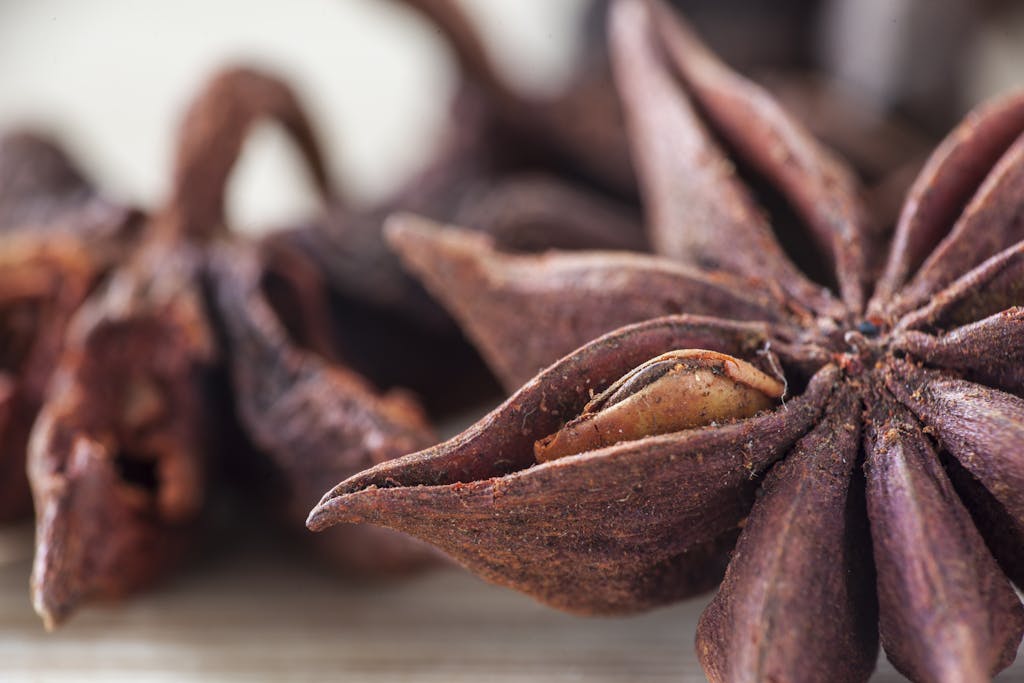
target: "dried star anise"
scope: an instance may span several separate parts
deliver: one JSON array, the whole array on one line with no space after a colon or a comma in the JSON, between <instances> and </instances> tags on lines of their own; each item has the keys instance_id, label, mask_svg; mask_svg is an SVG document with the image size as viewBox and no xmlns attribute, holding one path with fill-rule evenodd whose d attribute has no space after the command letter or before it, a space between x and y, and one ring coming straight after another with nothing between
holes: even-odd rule
<instances>
[{"instance_id":1,"label":"dried star anise","mask_svg":"<svg viewBox=\"0 0 1024 683\"><path fill-rule=\"evenodd\" d=\"M431 331L450 326L450 320L404 271L381 235L385 217L398 210L413 211L440 220L452 220L493 235L505 246L526 251L550 247L644 249L646 243L633 206L635 188L621 117L607 69L587 69L559 96L544 100L527 96L510 85L493 63L488 48L454 0L402 0L438 27L454 52L462 79L447 127L440 137L436 156L390 198L369 210L356 211L338 201L323 216L286 236L320 264L332 287L343 295L399 315Z\"/></svg>"},{"instance_id":2,"label":"dried star anise","mask_svg":"<svg viewBox=\"0 0 1024 683\"><path fill-rule=\"evenodd\" d=\"M9 132L0 138L0 232L27 230L55 232L64 231L96 237L123 229L125 221L133 215L129 209L101 197L71 159L56 143L37 133L29 131Z\"/></svg>"},{"instance_id":3,"label":"dried star anise","mask_svg":"<svg viewBox=\"0 0 1024 683\"><path fill-rule=\"evenodd\" d=\"M380 395L367 380L348 368L337 346L325 280L304 254L272 235L254 248L249 242L221 240L207 264L211 302L231 380L233 403L243 430L258 452L245 454L229 468L269 470L270 488L277 492L276 508L290 532L301 528L302 519L328 483L432 442L433 434L418 403L402 389ZM330 198L325 166L309 122L289 86L273 77L246 69L235 69L216 77L194 107L196 118L223 102L237 103L229 115L215 118L204 134L209 139L232 139L236 141L205 157L205 164L222 167L221 182L211 187L219 199L217 214L221 214L227 171L233 166L246 132L261 118L274 118L286 124L299 141L322 196ZM333 538L317 539L316 546L337 567L349 572L379 573L409 570L439 557L428 545L386 530L367 526L340 530ZM256 459L267 461L254 469Z\"/></svg>"},{"instance_id":4,"label":"dried star anise","mask_svg":"<svg viewBox=\"0 0 1024 683\"><path fill-rule=\"evenodd\" d=\"M239 421L258 451L237 466L253 469L253 458L264 457L270 474L247 490L246 500L253 498L258 486L269 490L288 532L294 533L325 486L360 470L432 443L434 436L418 403L401 389L379 394L367 380L334 359L333 346L324 347L308 341L323 338L315 332L318 319L299 315L299 325L288 325L265 288L269 269L261 269L255 254L241 247L221 247L211 270L218 322L224 334ZM425 544L384 529L359 524L315 540L316 550L336 567L348 573L404 572L438 559L437 552ZM314 288L295 283L295 268L284 274L290 278L289 307L294 311L300 301L326 300L322 282L309 282Z\"/></svg>"},{"instance_id":5,"label":"dried star anise","mask_svg":"<svg viewBox=\"0 0 1024 683\"><path fill-rule=\"evenodd\" d=\"M61 623L82 601L123 595L142 587L169 570L195 538L196 523L207 501L209 478L221 450L232 446L224 440L230 419L219 373L220 351L202 287L211 244L225 238L221 196L231 164L221 160L238 152L242 133L223 134L222 120L233 121L237 110L251 103L230 98L202 98L184 121L169 201L148 218L139 244L90 296L71 321L57 368L33 431L28 461L37 517L36 554L32 577L33 603L49 628ZM252 97L268 97L267 92L255 88Z\"/></svg>"},{"instance_id":6,"label":"dried star anise","mask_svg":"<svg viewBox=\"0 0 1024 683\"><path fill-rule=\"evenodd\" d=\"M62 343L66 324L91 288L126 249L136 213L99 197L61 149L44 138L26 131L0 137L0 333L3 341L0 345L0 522L24 516L31 513L31 499L25 471L25 453L31 425L40 406Z\"/></svg>"},{"instance_id":7,"label":"dried star anise","mask_svg":"<svg viewBox=\"0 0 1024 683\"><path fill-rule=\"evenodd\" d=\"M652 0L617 0L611 19L613 55L657 256L617 253L504 255L479 235L430 227L417 218L397 220L389 235L407 262L454 314L510 389L548 366L478 424L443 444L378 466L341 483L326 495L307 522L315 530L341 522L372 522L428 540L480 575L561 608L582 613L630 612L683 598L723 582L698 626L697 651L711 680L865 681L875 666L879 638L894 666L916 681L985 680L1012 662L1024 628L1024 610L1010 583L1024 581L1024 385L1020 368L1024 296L1024 94L1017 93L977 109L937 148L909 193L886 260L884 241L860 204L855 178L758 87L724 66L671 11ZM687 370L654 357L699 358L708 351L723 354L784 385L781 406L763 381L765 409L751 416L739 398L720 413L711 395L674 386ZM708 411L702 426L679 429L656 399L682 395L687 413ZM558 439L577 444L546 463L537 456ZM718 384L733 376L705 361L697 369ZM824 260L817 282L801 272Z\"/></svg>"},{"instance_id":8,"label":"dried star anise","mask_svg":"<svg viewBox=\"0 0 1024 683\"><path fill-rule=\"evenodd\" d=\"M187 548L206 499L209 469L218 448L218 426L225 418L215 396L218 349L200 289L207 242L216 236L219 222L208 223L209 198L189 167L197 150L180 150L172 195L165 207L148 217L138 245L90 295L68 324L64 345L33 430L28 455L28 470L36 512L36 552L31 581L33 604L49 629L60 623L84 600L121 596L139 588L168 570ZM194 182L197 191L184 192Z\"/></svg>"},{"instance_id":9,"label":"dried star anise","mask_svg":"<svg viewBox=\"0 0 1024 683\"><path fill-rule=\"evenodd\" d=\"M252 125L265 118L282 124L300 148L321 197L330 202L331 187L313 130L290 88L277 79L249 68L228 69L212 78L193 103L182 124L170 200L149 218L140 244L88 299L72 320L56 372L33 432L29 471L37 509L37 551L32 578L33 602L49 628L61 623L82 601L123 596L168 572L198 538L198 523L221 476L251 496L256 474L272 468L279 511L292 528L300 528L307 509L328 484L365 467L428 444L433 438L419 407L403 393L379 395L364 379L342 367L333 340L324 284L314 265L302 254L273 239L255 242L228 233L224 212L226 183ZM345 530L320 545L346 571L407 570L439 557L431 547L391 531L368 527ZM255 442L256 453L246 443L239 427Z\"/></svg>"}]
</instances>

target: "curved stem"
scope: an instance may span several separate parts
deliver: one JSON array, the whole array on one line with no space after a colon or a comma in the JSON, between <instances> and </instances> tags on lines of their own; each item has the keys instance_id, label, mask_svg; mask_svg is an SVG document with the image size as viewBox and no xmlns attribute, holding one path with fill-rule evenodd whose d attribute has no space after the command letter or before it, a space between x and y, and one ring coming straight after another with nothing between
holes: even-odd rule
<instances>
[{"instance_id":1,"label":"curved stem","mask_svg":"<svg viewBox=\"0 0 1024 683\"><path fill-rule=\"evenodd\" d=\"M172 192L162 213L161 230L167 234L197 239L208 238L220 230L224 224L224 207L226 184L249 132L255 123L267 118L281 125L299 148L318 192L326 203L334 198L328 171L314 130L292 89L279 79L251 68L237 67L224 70L211 79L189 107L182 125L174 166Z\"/></svg>"}]
</instances>

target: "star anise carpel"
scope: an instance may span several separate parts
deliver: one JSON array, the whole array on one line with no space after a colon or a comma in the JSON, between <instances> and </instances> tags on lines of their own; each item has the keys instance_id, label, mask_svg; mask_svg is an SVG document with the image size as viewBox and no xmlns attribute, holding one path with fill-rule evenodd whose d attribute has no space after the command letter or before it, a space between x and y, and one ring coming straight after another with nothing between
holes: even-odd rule
<instances>
[{"instance_id":1,"label":"star anise carpel","mask_svg":"<svg viewBox=\"0 0 1024 683\"><path fill-rule=\"evenodd\" d=\"M31 501L25 470L25 454L31 426L44 397L71 316L99 280L129 248L138 219L136 211L102 197L56 144L41 135L25 131L6 134L0 140L0 332L3 340L0 344L0 522L30 515Z\"/></svg>"},{"instance_id":2,"label":"star anise carpel","mask_svg":"<svg viewBox=\"0 0 1024 683\"><path fill-rule=\"evenodd\" d=\"M379 315L398 314L433 332L450 326L450 321L414 280L408 277L382 238L382 224L394 211L412 211L438 219L470 224L475 229L491 234L507 247L528 251L551 247L644 249L645 239L635 213L635 184L618 106L607 69L587 69L556 97L538 98L516 89L498 66L475 25L454 0L402 0L403 4L430 22L454 54L460 80L447 125L437 136L435 153L428 163L386 199L366 209L335 202L321 217L291 232L289 238L321 266L333 288L341 295L376 305Z\"/></svg>"},{"instance_id":3,"label":"star anise carpel","mask_svg":"<svg viewBox=\"0 0 1024 683\"><path fill-rule=\"evenodd\" d=\"M908 195L891 243L863 208L856 178L762 90L721 63L674 13L652 0L617 0L610 19L613 59L656 256L609 252L515 254L502 251L485 237L406 216L393 220L388 237L403 259L460 323L513 395L474 426L443 444L374 467L335 486L309 516L313 530L344 522L374 522L430 541L478 574L563 609L585 613L631 612L682 598L721 583L697 630L697 651L711 680L865 680L874 669L879 639L893 665L914 680L984 680L1012 662L1024 631L1024 611L1010 581L1022 580L1020 542L1024 535L1024 387L1019 366L1024 335L1024 203L1020 201L1024 164L1024 93L1012 93L973 112L934 152ZM549 458L546 449L554 442L568 445ZM809 276L823 262L828 273Z\"/></svg>"},{"instance_id":4,"label":"star anise carpel","mask_svg":"<svg viewBox=\"0 0 1024 683\"><path fill-rule=\"evenodd\" d=\"M40 414L33 428L28 464L37 517L36 553L32 576L32 601L49 629L59 624L84 602L127 596L168 574L198 542L213 500L229 486L254 494L262 472L272 469L277 497L261 488L259 513L283 518L295 530L323 488L340 477L430 442L431 434L418 404L404 394L379 395L369 382L343 366L335 347L324 279L304 255L273 240L257 240L230 232L225 213L226 185L251 128L265 119L282 126L299 148L321 197L328 203L333 190L313 129L291 88L277 78L251 68L231 68L212 77L192 103L182 123L168 200L148 217L138 242L77 308L69 322ZM436 556L432 549L383 529L359 529L343 531L326 548L344 570L408 569Z\"/></svg>"}]
</instances>

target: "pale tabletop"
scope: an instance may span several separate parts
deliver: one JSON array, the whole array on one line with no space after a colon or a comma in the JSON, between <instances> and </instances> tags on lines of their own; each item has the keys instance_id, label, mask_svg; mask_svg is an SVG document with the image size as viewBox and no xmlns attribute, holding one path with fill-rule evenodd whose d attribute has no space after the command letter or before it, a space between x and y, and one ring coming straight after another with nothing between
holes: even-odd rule
<instances>
[{"instance_id":1,"label":"pale tabletop","mask_svg":"<svg viewBox=\"0 0 1024 683\"><path fill-rule=\"evenodd\" d=\"M26 597L31 537L29 528L0 530L0 681L370 681L376 683L396 681L703 681L693 648L695 623L707 599L693 600L634 618L586 619L560 614L511 591L485 584L455 569L443 569L400 582L378 585L354 584L288 556L276 546L256 538L223 545L218 552L200 559L165 585L123 605L87 609L57 633L45 634ZM903 681L884 660L874 681ZM1020 662L998 680L1024 680L1024 666Z\"/></svg>"}]
</instances>

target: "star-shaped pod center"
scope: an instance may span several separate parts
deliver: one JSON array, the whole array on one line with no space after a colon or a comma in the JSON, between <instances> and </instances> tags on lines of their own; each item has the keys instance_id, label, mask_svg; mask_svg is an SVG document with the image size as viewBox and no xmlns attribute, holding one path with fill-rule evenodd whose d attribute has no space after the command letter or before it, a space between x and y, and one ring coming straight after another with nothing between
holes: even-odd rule
<instances>
[{"instance_id":1,"label":"star-shaped pod center","mask_svg":"<svg viewBox=\"0 0 1024 683\"><path fill-rule=\"evenodd\" d=\"M699 625L696 645L711 680L866 680L875 664L879 639L896 667L915 680L985 680L1012 661L1024 630L1024 612L1010 582L1024 585L1024 205L1024 93L1012 94L976 110L936 149L910 190L891 241L867 219L853 174L818 145L764 90L729 70L666 8L654 2L619 0L611 13L613 55L655 255L601 252L529 256L499 251L487 239L407 217L394 220L389 237L408 265L447 306L513 394L494 411L446 443L373 468L338 484L310 515L314 530L342 521L382 524L431 541L481 576L573 612L608 613L640 610L722 585ZM769 184L803 226L802 239L787 237L794 225L765 209L744 168ZM831 275L810 278L802 242Z\"/></svg>"}]
</instances>

